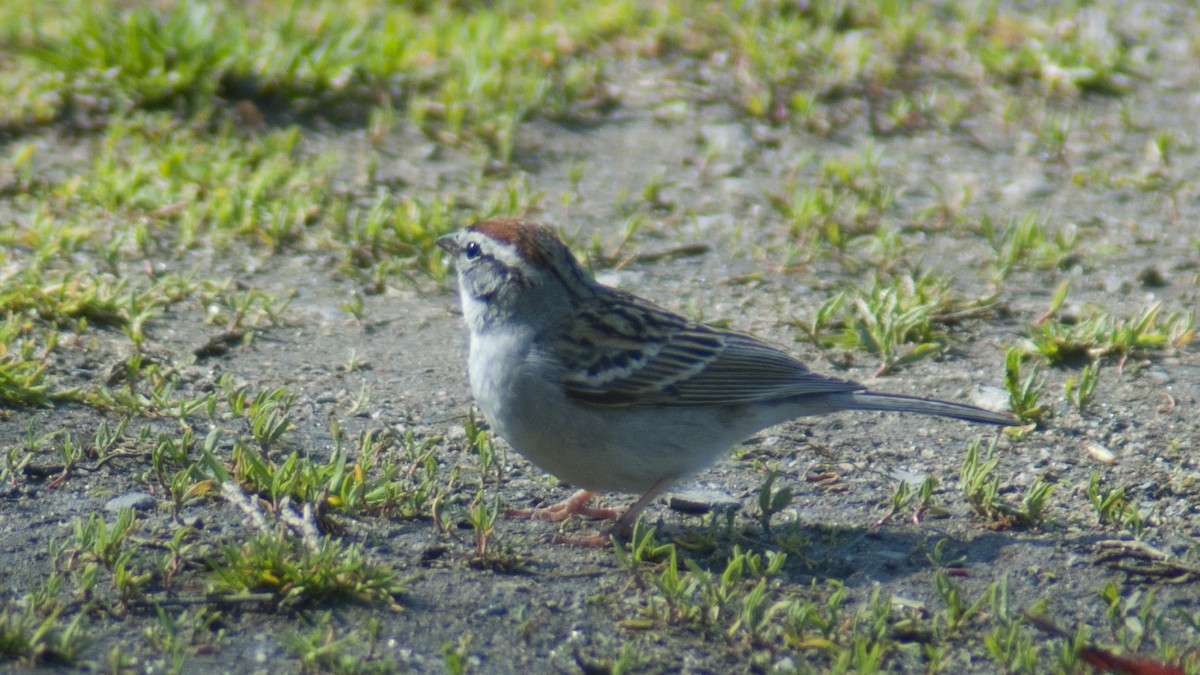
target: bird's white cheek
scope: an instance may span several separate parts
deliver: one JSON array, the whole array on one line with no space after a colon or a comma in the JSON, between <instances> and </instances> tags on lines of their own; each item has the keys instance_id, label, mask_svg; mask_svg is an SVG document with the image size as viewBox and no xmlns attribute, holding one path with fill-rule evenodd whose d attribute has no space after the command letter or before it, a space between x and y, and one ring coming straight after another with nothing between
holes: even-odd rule
<instances>
[{"instance_id":1,"label":"bird's white cheek","mask_svg":"<svg viewBox=\"0 0 1200 675\"><path fill-rule=\"evenodd\" d=\"M479 262L468 267L460 274L460 282L463 292L479 300L485 300L491 298L504 291L506 286L514 284L514 278L509 269L494 263Z\"/></svg>"},{"instance_id":2,"label":"bird's white cheek","mask_svg":"<svg viewBox=\"0 0 1200 675\"><path fill-rule=\"evenodd\" d=\"M487 304L474 298L464 291L461 295L461 303L465 322L472 333L472 342L475 343L474 335L484 329L487 323L486 318Z\"/></svg>"},{"instance_id":3,"label":"bird's white cheek","mask_svg":"<svg viewBox=\"0 0 1200 675\"><path fill-rule=\"evenodd\" d=\"M491 331L502 316L507 312L504 289L494 286L492 282L496 281L497 277L476 269L474 272L460 277L460 294L464 319L473 335Z\"/></svg>"}]
</instances>

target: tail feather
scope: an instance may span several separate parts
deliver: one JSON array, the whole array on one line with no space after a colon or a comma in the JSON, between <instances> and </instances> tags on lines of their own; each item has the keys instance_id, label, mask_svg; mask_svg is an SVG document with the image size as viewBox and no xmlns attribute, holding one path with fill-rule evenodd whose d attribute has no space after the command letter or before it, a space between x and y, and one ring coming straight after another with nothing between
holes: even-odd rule
<instances>
[{"instance_id":1,"label":"tail feather","mask_svg":"<svg viewBox=\"0 0 1200 675\"><path fill-rule=\"evenodd\" d=\"M849 394L854 402L854 409L880 411L907 412L940 416L980 423L1012 426L1021 424L1019 420L1011 414L994 412L973 406L945 401L898 394L880 393L867 391Z\"/></svg>"}]
</instances>

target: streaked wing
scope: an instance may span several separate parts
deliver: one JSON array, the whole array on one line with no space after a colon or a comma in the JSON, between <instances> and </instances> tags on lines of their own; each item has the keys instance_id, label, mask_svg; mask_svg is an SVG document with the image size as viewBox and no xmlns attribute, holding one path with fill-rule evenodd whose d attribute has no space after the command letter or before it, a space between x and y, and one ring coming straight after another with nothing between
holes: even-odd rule
<instances>
[{"instance_id":1,"label":"streaked wing","mask_svg":"<svg viewBox=\"0 0 1200 675\"><path fill-rule=\"evenodd\" d=\"M721 331L692 322L628 294L613 291L617 297L598 311L578 315L558 351L566 355L564 385L567 395L581 402L607 406L651 405L674 406L733 405L778 400L808 394L859 391L864 388L856 383L819 376L784 352L750 336Z\"/></svg>"}]
</instances>

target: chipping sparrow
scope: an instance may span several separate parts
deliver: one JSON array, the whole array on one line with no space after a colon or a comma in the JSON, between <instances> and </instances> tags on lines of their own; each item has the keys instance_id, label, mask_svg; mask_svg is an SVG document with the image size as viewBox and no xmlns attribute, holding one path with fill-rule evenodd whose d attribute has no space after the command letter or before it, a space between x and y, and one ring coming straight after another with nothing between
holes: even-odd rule
<instances>
[{"instance_id":1,"label":"chipping sparrow","mask_svg":"<svg viewBox=\"0 0 1200 675\"><path fill-rule=\"evenodd\" d=\"M463 314L469 330L469 379L474 398L496 433L535 464L582 490L566 501L548 508L514 514L559 521L573 513L615 518L616 512L586 507L592 490L637 493L643 496L621 515L613 531L627 535L640 511L669 485L708 466L754 432L795 417L847 410L891 411L937 415L996 425L1016 424L1013 417L962 404L901 395L869 392L861 384L814 374L795 358L755 337L699 324L628 293L598 284L551 230L521 218L493 218L439 238L437 244L452 255L456 266Z\"/></svg>"}]
</instances>

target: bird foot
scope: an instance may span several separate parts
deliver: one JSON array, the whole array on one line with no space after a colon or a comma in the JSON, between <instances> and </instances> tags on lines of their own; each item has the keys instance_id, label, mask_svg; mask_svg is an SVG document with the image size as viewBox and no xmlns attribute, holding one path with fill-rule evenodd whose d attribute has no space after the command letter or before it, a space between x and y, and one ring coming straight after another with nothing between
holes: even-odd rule
<instances>
[{"instance_id":1,"label":"bird foot","mask_svg":"<svg viewBox=\"0 0 1200 675\"><path fill-rule=\"evenodd\" d=\"M614 540L619 544L627 543L632 539L634 526L636 522L637 512L626 511L610 526L605 528L598 533L589 535L560 535L554 538L554 543L593 548L606 548L612 545Z\"/></svg>"},{"instance_id":2,"label":"bird foot","mask_svg":"<svg viewBox=\"0 0 1200 675\"><path fill-rule=\"evenodd\" d=\"M594 497L592 492L585 490L580 490L565 501L547 507L532 509L509 509L504 512L505 516L511 518L540 520L554 522L560 522L568 518L572 515L580 515L599 520L613 520L619 518L621 514L616 510L600 507L591 507L586 504Z\"/></svg>"}]
</instances>

